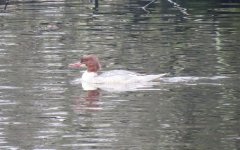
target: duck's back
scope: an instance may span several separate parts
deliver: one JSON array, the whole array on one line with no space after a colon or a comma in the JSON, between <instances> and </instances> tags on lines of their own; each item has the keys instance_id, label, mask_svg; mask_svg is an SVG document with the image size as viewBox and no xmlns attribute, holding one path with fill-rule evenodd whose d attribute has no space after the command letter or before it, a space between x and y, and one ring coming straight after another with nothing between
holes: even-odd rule
<instances>
[{"instance_id":1,"label":"duck's back","mask_svg":"<svg viewBox=\"0 0 240 150\"><path fill-rule=\"evenodd\" d=\"M101 83L127 83L142 82L146 82L154 80L163 76L162 74L156 75L145 75L137 73L131 71L123 70L113 70L111 71L107 71L99 75L98 75L96 79Z\"/></svg>"}]
</instances>

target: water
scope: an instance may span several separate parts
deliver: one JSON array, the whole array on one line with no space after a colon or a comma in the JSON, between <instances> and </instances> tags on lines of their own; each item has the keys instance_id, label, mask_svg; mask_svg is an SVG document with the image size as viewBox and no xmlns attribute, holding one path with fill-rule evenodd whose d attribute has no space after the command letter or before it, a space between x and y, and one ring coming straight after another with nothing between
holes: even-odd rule
<instances>
[{"instance_id":1,"label":"water","mask_svg":"<svg viewBox=\"0 0 240 150\"><path fill-rule=\"evenodd\" d=\"M164 149L210 149L235 150L240 148L239 115L239 78L240 19L239 1L177 1L159 0L145 7L150 1L143 0L139 1L99 1L99 7L97 8L87 0L59 0L45 1L10 1L6 11L0 13L0 135L0 149L89 149L149 150ZM77 60L82 55L91 53L98 55L102 65L102 70L123 69L149 74L170 73L163 80L145 88L115 92L99 89L84 91L81 84L71 84L74 80L78 79L79 71L67 68L68 64ZM4 10L4 4L0 3L0 9Z\"/></svg>"}]
</instances>

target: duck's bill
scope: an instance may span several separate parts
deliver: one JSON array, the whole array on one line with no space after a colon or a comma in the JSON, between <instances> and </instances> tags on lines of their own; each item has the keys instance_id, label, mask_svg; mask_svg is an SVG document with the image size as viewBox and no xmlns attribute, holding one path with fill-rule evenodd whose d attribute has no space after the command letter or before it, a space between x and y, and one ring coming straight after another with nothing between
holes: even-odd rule
<instances>
[{"instance_id":1,"label":"duck's bill","mask_svg":"<svg viewBox=\"0 0 240 150\"><path fill-rule=\"evenodd\" d=\"M85 64L79 63L81 62L77 62L75 63L69 64L68 66L72 68L76 68L85 67Z\"/></svg>"}]
</instances>

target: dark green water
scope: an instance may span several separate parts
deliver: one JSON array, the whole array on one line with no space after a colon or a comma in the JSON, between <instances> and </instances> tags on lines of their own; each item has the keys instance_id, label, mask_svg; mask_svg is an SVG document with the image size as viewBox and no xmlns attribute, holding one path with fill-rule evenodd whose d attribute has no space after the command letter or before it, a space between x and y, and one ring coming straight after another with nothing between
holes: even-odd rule
<instances>
[{"instance_id":1,"label":"dark green water","mask_svg":"<svg viewBox=\"0 0 240 150\"><path fill-rule=\"evenodd\" d=\"M101 0L97 9L89 0L59 0L45 1L10 1L6 11L0 13L0 149L13 149L56 150L60 149L89 150L154 150L158 149L173 150L236 150L240 149L240 90L239 86L240 60L240 2L224 0L200 1L178 1L158 0L142 10L142 7L151 1L139 0L128 0L114 1ZM132 91L119 92L107 91L100 89L92 91L84 91L81 84L71 84L79 75L79 71L68 68L68 64L77 60L82 54L97 54L101 61L103 71L115 69L126 69L147 74L170 73L162 81L149 88ZM4 4L0 3L0 9L3 10Z\"/></svg>"}]
</instances>

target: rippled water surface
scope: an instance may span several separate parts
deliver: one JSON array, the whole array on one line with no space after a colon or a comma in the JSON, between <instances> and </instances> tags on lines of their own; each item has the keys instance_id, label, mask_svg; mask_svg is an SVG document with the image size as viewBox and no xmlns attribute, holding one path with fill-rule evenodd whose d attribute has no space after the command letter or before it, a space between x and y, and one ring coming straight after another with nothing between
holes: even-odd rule
<instances>
[{"instance_id":1,"label":"rippled water surface","mask_svg":"<svg viewBox=\"0 0 240 150\"><path fill-rule=\"evenodd\" d=\"M204 0L200 1L190 0L158 0L152 3L146 0L101 0L96 6L93 2L86 0L45 0L23 1L11 0L4 12L4 0L0 4L0 138L0 149L52 149L69 149L150 150L162 149L169 150L178 149L201 150L205 149L218 150L236 150L240 148L240 100L239 76L240 70L240 3L236 0ZM101 88L90 90L84 90L80 83L72 83L80 77L79 70L68 68L68 64L77 60L83 54L97 54L102 63L102 72L114 69L124 69L147 74L154 74L169 73L159 81L145 87L131 89L128 85L120 91Z\"/></svg>"}]
</instances>

